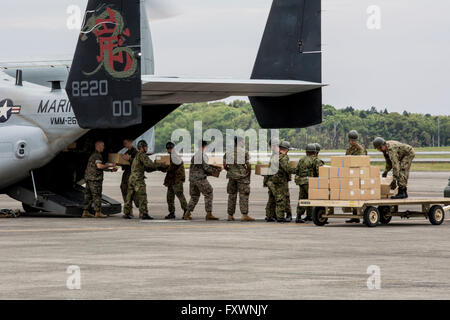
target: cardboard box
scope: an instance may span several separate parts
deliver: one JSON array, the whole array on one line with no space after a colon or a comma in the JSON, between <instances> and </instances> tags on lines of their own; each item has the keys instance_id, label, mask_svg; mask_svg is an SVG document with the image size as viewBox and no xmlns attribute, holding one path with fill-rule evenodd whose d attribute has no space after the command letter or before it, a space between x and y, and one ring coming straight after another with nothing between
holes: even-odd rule
<instances>
[{"instance_id":1,"label":"cardboard box","mask_svg":"<svg viewBox=\"0 0 450 320\"><path fill-rule=\"evenodd\" d=\"M360 168L349 168L348 173L348 177L350 178L354 178L359 179L360 177Z\"/></svg>"},{"instance_id":2,"label":"cardboard box","mask_svg":"<svg viewBox=\"0 0 450 320\"><path fill-rule=\"evenodd\" d=\"M328 180L331 176L331 167L329 166L322 166L320 167L319 168L319 177L322 178L328 178Z\"/></svg>"},{"instance_id":3,"label":"cardboard box","mask_svg":"<svg viewBox=\"0 0 450 320\"><path fill-rule=\"evenodd\" d=\"M380 172L380 167L372 166L370 168L370 178L380 178L381 173Z\"/></svg>"},{"instance_id":4,"label":"cardboard box","mask_svg":"<svg viewBox=\"0 0 450 320\"><path fill-rule=\"evenodd\" d=\"M262 172L264 168L267 169L269 168L269 164L257 164L255 167L255 175L262 175Z\"/></svg>"},{"instance_id":5,"label":"cardboard box","mask_svg":"<svg viewBox=\"0 0 450 320\"><path fill-rule=\"evenodd\" d=\"M381 197L380 188L376 188L372 189L362 189L361 192L361 200L377 200L381 199Z\"/></svg>"},{"instance_id":6,"label":"cardboard box","mask_svg":"<svg viewBox=\"0 0 450 320\"><path fill-rule=\"evenodd\" d=\"M361 190L359 189L331 189L330 195L330 199L333 200L360 200L361 196Z\"/></svg>"},{"instance_id":7,"label":"cardboard box","mask_svg":"<svg viewBox=\"0 0 450 320\"><path fill-rule=\"evenodd\" d=\"M330 183L330 189L352 189L359 188L359 179L357 178L331 178Z\"/></svg>"},{"instance_id":8,"label":"cardboard box","mask_svg":"<svg viewBox=\"0 0 450 320\"><path fill-rule=\"evenodd\" d=\"M292 168L296 168L298 163L295 161L290 161L290 165Z\"/></svg>"},{"instance_id":9,"label":"cardboard box","mask_svg":"<svg viewBox=\"0 0 450 320\"><path fill-rule=\"evenodd\" d=\"M223 168L223 158L221 157L209 157L208 162L208 164L216 167L220 167Z\"/></svg>"},{"instance_id":10,"label":"cardboard box","mask_svg":"<svg viewBox=\"0 0 450 320\"><path fill-rule=\"evenodd\" d=\"M158 163L168 165L170 165L170 155L159 155L155 157L155 162Z\"/></svg>"},{"instance_id":11,"label":"cardboard box","mask_svg":"<svg viewBox=\"0 0 450 320\"><path fill-rule=\"evenodd\" d=\"M222 168L218 166L212 165L213 164L209 165L213 168L213 173L212 171L211 176L215 177L219 177L222 170Z\"/></svg>"},{"instance_id":12,"label":"cardboard box","mask_svg":"<svg viewBox=\"0 0 450 320\"><path fill-rule=\"evenodd\" d=\"M375 177L377 178L361 178L360 181L360 189L380 189L381 181L379 177Z\"/></svg>"},{"instance_id":13,"label":"cardboard box","mask_svg":"<svg viewBox=\"0 0 450 320\"><path fill-rule=\"evenodd\" d=\"M359 177L362 179L366 179L370 178L371 171L370 167L360 167L359 169L358 167L359 173Z\"/></svg>"},{"instance_id":14,"label":"cardboard box","mask_svg":"<svg viewBox=\"0 0 450 320\"><path fill-rule=\"evenodd\" d=\"M329 200L329 190L327 189L317 189L309 188L308 193L308 199L311 200Z\"/></svg>"},{"instance_id":15,"label":"cardboard box","mask_svg":"<svg viewBox=\"0 0 450 320\"><path fill-rule=\"evenodd\" d=\"M309 186L310 188L315 189L329 189L329 179L327 178L316 178L310 177L308 180Z\"/></svg>"},{"instance_id":16,"label":"cardboard box","mask_svg":"<svg viewBox=\"0 0 450 320\"><path fill-rule=\"evenodd\" d=\"M385 178L381 178L380 181L380 190L381 198L386 199L384 198L389 198L393 193L391 190L390 184L392 183L393 179L392 177L389 177Z\"/></svg>"},{"instance_id":17,"label":"cardboard box","mask_svg":"<svg viewBox=\"0 0 450 320\"><path fill-rule=\"evenodd\" d=\"M370 165L370 157L368 156L332 156L331 159L331 167L369 167Z\"/></svg>"},{"instance_id":18,"label":"cardboard box","mask_svg":"<svg viewBox=\"0 0 450 320\"><path fill-rule=\"evenodd\" d=\"M122 158L122 154L114 153L112 153L108 155L108 163L115 163L118 165L131 165L129 161L125 160Z\"/></svg>"},{"instance_id":19,"label":"cardboard box","mask_svg":"<svg viewBox=\"0 0 450 320\"><path fill-rule=\"evenodd\" d=\"M349 172L350 168L338 167L331 167L330 170L330 178L345 178L349 177Z\"/></svg>"}]
</instances>

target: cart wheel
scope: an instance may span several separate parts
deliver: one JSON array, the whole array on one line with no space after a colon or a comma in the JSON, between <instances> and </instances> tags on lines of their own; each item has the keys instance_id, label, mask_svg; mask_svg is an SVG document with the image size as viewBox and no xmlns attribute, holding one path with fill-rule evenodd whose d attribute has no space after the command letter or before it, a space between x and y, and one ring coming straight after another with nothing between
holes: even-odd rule
<instances>
[{"instance_id":1,"label":"cart wheel","mask_svg":"<svg viewBox=\"0 0 450 320\"><path fill-rule=\"evenodd\" d=\"M325 215L325 208L323 207L316 207L313 209L312 218L312 219L315 225L319 226L323 226L327 223L328 219L329 218L324 218L323 215Z\"/></svg>"},{"instance_id":2,"label":"cart wheel","mask_svg":"<svg viewBox=\"0 0 450 320\"><path fill-rule=\"evenodd\" d=\"M380 221L380 213L376 207L369 207L365 209L363 217L364 224L365 224L369 227L376 227L377 225Z\"/></svg>"},{"instance_id":3,"label":"cart wheel","mask_svg":"<svg viewBox=\"0 0 450 320\"><path fill-rule=\"evenodd\" d=\"M379 205L378 210L380 214L380 223L383 224L389 224L392 218L393 217L387 214L390 214L390 207L388 206L380 206Z\"/></svg>"},{"instance_id":4,"label":"cart wheel","mask_svg":"<svg viewBox=\"0 0 450 320\"><path fill-rule=\"evenodd\" d=\"M445 216L445 212L442 206L438 205L435 205L430 208L428 216L431 224L436 225L440 225L444 222Z\"/></svg>"}]
</instances>

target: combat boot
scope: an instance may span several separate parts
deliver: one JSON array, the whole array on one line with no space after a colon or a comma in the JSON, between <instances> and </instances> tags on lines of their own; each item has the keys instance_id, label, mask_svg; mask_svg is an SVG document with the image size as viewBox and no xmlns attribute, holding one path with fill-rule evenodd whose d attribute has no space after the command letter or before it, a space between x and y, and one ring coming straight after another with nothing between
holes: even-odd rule
<instances>
[{"instance_id":1,"label":"combat boot","mask_svg":"<svg viewBox=\"0 0 450 320\"><path fill-rule=\"evenodd\" d=\"M235 221L234 216L229 214L228 213L228 217L227 221Z\"/></svg>"},{"instance_id":2,"label":"combat boot","mask_svg":"<svg viewBox=\"0 0 450 320\"><path fill-rule=\"evenodd\" d=\"M247 214L242 214L242 216L241 221L244 222L250 222L255 221L255 219L251 217Z\"/></svg>"},{"instance_id":3,"label":"combat boot","mask_svg":"<svg viewBox=\"0 0 450 320\"><path fill-rule=\"evenodd\" d=\"M268 222L274 222L277 220L273 217L267 217L266 215L265 221Z\"/></svg>"},{"instance_id":4,"label":"combat boot","mask_svg":"<svg viewBox=\"0 0 450 320\"><path fill-rule=\"evenodd\" d=\"M304 223L306 222L302 219L300 214L297 214L295 222L298 223Z\"/></svg>"},{"instance_id":5,"label":"combat boot","mask_svg":"<svg viewBox=\"0 0 450 320\"><path fill-rule=\"evenodd\" d=\"M207 212L206 217L205 215L205 220L210 221L215 221L220 219L218 218L214 216L213 216L211 212Z\"/></svg>"},{"instance_id":6,"label":"combat boot","mask_svg":"<svg viewBox=\"0 0 450 320\"><path fill-rule=\"evenodd\" d=\"M351 219L344 221L347 223L360 223L360 219L355 218L351 218Z\"/></svg>"},{"instance_id":7,"label":"combat boot","mask_svg":"<svg viewBox=\"0 0 450 320\"><path fill-rule=\"evenodd\" d=\"M166 216L165 219L168 220L172 219L176 219L175 213L168 213L170 214Z\"/></svg>"},{"instance_id":8,"label":"combat boot","mask_svg":"<svg viewBox=\"0 0 450 320\"><path fill-rule=\"evenodd\" d=\"M108 218L108 215L104 215L101 211L98 211L97 213L96 211L95 218Z\"/></svg>"},{"instance_id":9,"label":"combat boot","mask_svg":"<svg viewBox=\"0 0 450 320\"><path fill-rule=\"evenodd\" d=\"M88 210L84 210L82 215L81 218L94 218L94 214L93 216Z\"/></svg>"},{"instance_id":10,"label":"combat boot","mask_svg":"<svg viewBox=\"0 0 450 320\"><path fill-rule=\"evenodd\" d=\"M310 216L306 216L304 220L306 222L311 222L312 221L312 217Z\"/></svg>"},{"instance_id":11,"label":"combat boot","mask_svg":"<svg viewBox=\"0 0 450 320\"><path fill-rule=\"evenodd\" d=\"M187 210L184 214L183 216L183 220L192 220L191 212Z\"/></svg>"},{"instance_id":12,"label":"combat boot","mask_svg":"<svg viewBox=\"0 0 450 320\"><path fill-rule=\"evenodd\" d=\"M286 213L286 219L285 217L286 222L291 222L292 220L292 213Z\"/></svg>"},{"instance_id":13,"label":"combat boot","mask_svg":"<svg viewBox=\"0 0 450 320\"><path fill-rule=\"evenodd\" d=\"M154 218L147 214L143 214L141 218L143 220L154 220Z\"/></svg>"},{"instance_id":14,"label":"combat boot","mask_svg":"<svg viewBox=\"0 0 450 320\"><path fill-rule=\"evenodd\" d=\"M408 197L405 190L406 188L401 187L401 189L399 186L398 192L396 196L391 197L391 199L406 199Z\"/></svg>"}]
</instances>

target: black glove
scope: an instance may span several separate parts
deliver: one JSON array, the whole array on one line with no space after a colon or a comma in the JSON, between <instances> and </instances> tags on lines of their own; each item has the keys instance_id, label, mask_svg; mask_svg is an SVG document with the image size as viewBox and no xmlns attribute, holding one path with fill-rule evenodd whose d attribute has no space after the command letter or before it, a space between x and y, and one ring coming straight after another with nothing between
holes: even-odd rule
<instances>
[{"instance_id":1,"label":"black glove","mask_svg":"<svg viewBox=\"0 0 450 320\"><path fill-rule=\"evenodd\" d=\"M386 178L388 174L387 170L386 172L385 170L382 175L383 178Z\"/></svg>"},{"instance_id":2,"label":"black glove","mask_svg":"<svg viewBox=\"0 0 450 320\"><path fill-rule=\"evenodd\" d=\"M397 187L397 181L394 179L391 183L390 188L391 186L391 190L395 190Z\"/></svg>"}]
</instances>

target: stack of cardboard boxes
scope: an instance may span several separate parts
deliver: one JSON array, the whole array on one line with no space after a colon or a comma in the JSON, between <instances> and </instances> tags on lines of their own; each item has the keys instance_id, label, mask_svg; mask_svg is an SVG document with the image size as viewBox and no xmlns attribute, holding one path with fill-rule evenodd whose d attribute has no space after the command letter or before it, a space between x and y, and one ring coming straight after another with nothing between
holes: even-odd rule
<instances>
[{"instance_id":1,"label":"stack of cardboard boxes","mask_svg":"<svg viewBox=\"0 0 450 320\"><path fill-rule=\"evenodd\" d=\"M380 170L378 167L370 166L370 156L335 156L331 158L331 166L324 166L319 169L319 178L309 178L309 199L314 200L377 200L381 198L381 187Z\"/></svg>"}]
</instances>

